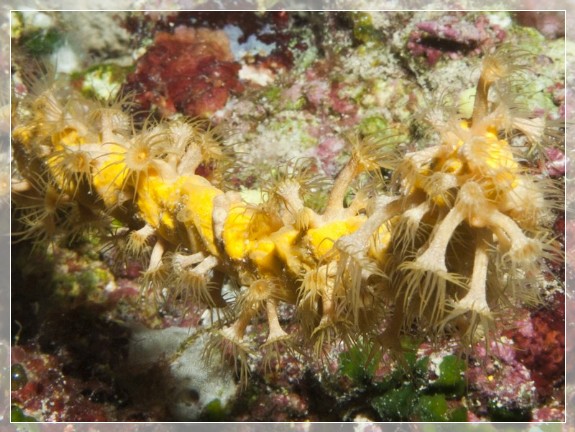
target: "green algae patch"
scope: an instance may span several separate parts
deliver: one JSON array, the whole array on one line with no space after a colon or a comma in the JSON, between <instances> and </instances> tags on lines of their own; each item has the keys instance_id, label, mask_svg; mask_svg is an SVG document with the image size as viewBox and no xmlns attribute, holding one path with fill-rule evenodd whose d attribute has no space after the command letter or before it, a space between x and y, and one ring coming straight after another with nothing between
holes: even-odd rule
<instances>
[{"instance_id":1,"label":"green algae patch","mask_svg":"<svg viewBox=\"0 0 575 432\"><path fill-rule=\"evenodd\" d=\"M372 351L370 346L357 344L348 350L340 355L340 372L351 379L355 382L360 383L370 381L373 377L377 368L380 359L380 355L372 355Z\"/></svg>"},{"instance_id":2,"label":"green algae patch","mask_svg":"<svg viewBox=\"0 0 575 432\"><path fill-rule=\"evenodd\" d=\"M37 421L34 417L27 415L23 412L21 408L15 405L11 405L11 422L37 422ZM35 426L26 430L33 431L40 430Z\"/></svg>"},{"instance_id":3,"label":"green algae patch","mask_svg":"<svg viewBox=\"0 0 575 432\"><path fill-rule=\"evenodd\" d=\"M454 355L449 355L444 357L439 366L439 378L434 382L432 387L440 391L457 396L462 396L465 391L465 384L464 373L466 369L466 362Z\"/></svg>"},{"instance_id":4,"label":"green algae patch","mask_svg":"<svg viewBox=\"0 0 575 432\"><path fill-rule=\"evenodd\" d=\"M50 28L48 29L35 29L22 35L21 42L25 50L31 55L38 56L50 54L57 50L64 42L63 36L59 31L54 28Z\"/></svg>"}]
</instances>

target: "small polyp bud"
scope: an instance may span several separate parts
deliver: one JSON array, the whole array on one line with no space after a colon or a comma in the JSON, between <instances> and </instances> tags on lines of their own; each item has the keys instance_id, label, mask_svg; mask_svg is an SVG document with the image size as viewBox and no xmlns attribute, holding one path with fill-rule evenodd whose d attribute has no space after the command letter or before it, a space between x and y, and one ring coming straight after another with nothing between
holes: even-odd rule
<instances>
[{"instance_id":1,"label":"small polyp bud","mask_svg":"<svg viewBox=\"0 0 575 432\"><path fill-rule=\"evenodd\" d=\"M469 181L462 185L457 198L456 207L460 208L469 224L476 227L482 227L486 226L489 220L489 213L493 210L485 195L484 191L480 184L470 181Z\"/></svg>"}]
</instances>

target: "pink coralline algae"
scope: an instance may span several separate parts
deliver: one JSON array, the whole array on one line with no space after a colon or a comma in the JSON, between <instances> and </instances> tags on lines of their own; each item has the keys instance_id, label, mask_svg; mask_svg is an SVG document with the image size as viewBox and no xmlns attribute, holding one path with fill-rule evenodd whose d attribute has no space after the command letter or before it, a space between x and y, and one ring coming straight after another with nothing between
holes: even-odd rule
<instances>
[{"instance_id":1,"label":"pink coralline algae","mask_svg":"<svg viewBox=\"0 0 575 432\"><path fill-rule=\"evenodd\" d=\"M526 10L515 13L515 18L518 23L523 26L532 27L536 29L548 39L556 39L565 36L565 11L532 11Z\"/></svg>"},{"instance_id":2,"label":"pink coralline algae","mask_svg":"<svg viewBox=\"0 0 575 432\"><path fill-rule=\"evenodd\" d=\"M433 67L444 54L451 58L458 58L467 54L478 54L505 39L505 32L497 25L492 25L486 16L481 15L473 22L464 21L459 15L446 15L435 21L422 21L416 25L416 29L410 33L407 47L414 56L425 56L428 64Z\"/></svg>"},{"instance_id":3,"label":"pink coralline algae","mask_svg":"<svg viewBox=\"0 0 575 432\"><path fill-rule=\"evenodd\" d=\"M517 347L516 358L528 368L534 381L540 398L546 398L553 395L555 386L564 379L565 356L564 310L565 300L563 294L555 294L553 303L553 307L542 308L532 313L528 328L533 331L515 332L512 337Z\"/></svg>"},{"instance_id":4,"label":"pink coralline algae","mask_svg":"<svg viewBox=\"0 0 575 432\"><path fill-rule=\"evenodd\" d=\"M560 422L564 421L565 417L565 413L563 407L543 407L533 410L533 414L532 421L537 422Z\"/></svg>"},{"instance_id":5,"label":"pink coralline algae","mask_svg":"<svg viewBox=\"0 0 575 432\"><path fill-rule=\"evenodd\" d=\"M549 175L553 177L557 177L565 175L566 159L565 155L560 149L552 148L545 149L545 153L548 160L547 160L545 164L545 168Z\"/></svg>"},{"instance_id":6,"label":"pink coralline algae","mask_svg":"<svg viewBox=\"0 0 575 432\"><path fill-rule=\"evenodd\" d=\"M473 357L477 360L474 366L470 366L467 372L468 381L475 392L479 400L483 402L481 406L477 408L475 414L481 416L488 415L486 410L490 405L505 409L525 409L531 407L535 401L535 387L529 369L516 359L516 348L504 342L498 342L492 341L487 352L485 345L481 342L476 348Z\"/></svg>"},{"instance_id":7,"label":"pink coralline algae","mask_svg":"<svg viewBox=\"0 0 575 432\"><path fill-rule=\"evenodd\" d=\"M355 120L355 116L358 110L358 107L351 97L345 93L350 90L347 84L333 80L325 69L330 65L321 63L305 71L306 83L303 85L296 85L297 89L292 91L294 94L298 89L304 95L309 105L309 109L325 115L332 113L343 118L349 117Z\"/></svg>"},{"instance_id":8,"label":"pink coralline algae","mask_svg":"<svg viewBox=\"0 0 575 432\"><path fill-rule=\"evenodd\" d=\"M20 406L33 416L48 421L64 421L72 419L76 421L96 422L109 421L109 415L106 411L105 406L92 400L96 394L105 394L108 389L96 382L88 384L78 379L67 376L62 372L61 365L58 358L54 355L31 352L21 347L14 347L12 353L12 361L17 362L25 368L28 376L28 381L22 388L12 391L12 403Z\"/></svg>"},{"instance_id":9,"label":"pink coralline algae","mask_svg":"<svg viewBox=\"0 0 575 432\"><path fill-rule=\"evenodd\" d=\"M269 394L262 393L253 403L251 407L251 419L248 421L269 421L278 422L293 421L293 419L305 419L308 414L309 407L303 397L295 393L287 393L280 390ZM245 419L238 419L241 421Z\"/></svg>"},{"instance_id":10,"label":"pink coralline algae","mask_svg":"<svg viewBox=\"0 0 575 432\"><path fill-rule=\"evenodd\" d=\"M164 116L180 112L192 117L209 116L225 105L231 93L239 93L244 89L238 77L240 66L234 59L230 49L228 37L222 30L213 30L205 28L195 28L177 27L173 34L160 32L156 35L154 43L138 61L135 72L128 77L127 91L135 91L139 103L148 109L153 103Z\"/></svg>"}]
</instances>

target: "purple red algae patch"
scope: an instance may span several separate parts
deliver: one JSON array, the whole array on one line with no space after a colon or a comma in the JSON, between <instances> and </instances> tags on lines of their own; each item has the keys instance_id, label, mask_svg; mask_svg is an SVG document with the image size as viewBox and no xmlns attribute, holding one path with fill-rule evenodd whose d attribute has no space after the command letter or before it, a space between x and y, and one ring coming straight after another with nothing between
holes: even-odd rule
<instances>
[{"instance_id":1,"label":"purple red algae patch","mask_svg":"<svg viewBox=\"0 0 575 432\"><path fill-rule=\"evenodd\" d=\"M413 56L424 56L429 66L434 66L441 57L445 56L452 59L459 58L468 55L476 55L486 51L505 40L506 33L498 24L491 24L485 15L480 15L473 19L466 19L466 14L460 13L455 13L442 16L436 20L424 21L417 23L414 30L410 33L407 48Z\"/></svg>"}]
</instances>

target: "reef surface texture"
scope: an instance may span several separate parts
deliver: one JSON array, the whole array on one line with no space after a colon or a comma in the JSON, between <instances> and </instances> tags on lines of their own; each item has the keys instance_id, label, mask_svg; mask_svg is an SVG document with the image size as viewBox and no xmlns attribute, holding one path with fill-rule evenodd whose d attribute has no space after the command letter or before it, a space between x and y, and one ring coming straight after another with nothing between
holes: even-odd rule
<instances>
[{"instance_id":1,"label":"reef surface texture","mask_svg":"<svg viewBox=\"0 0 575 432\"><path fill-rule=\"evenodd\" d=\"M565 59L572 64L575 47L566 39L562 12L381 11L377 12L67 12L15 11L12 16L12 195L13 211L11 416L13 421L515 421L563 421L565 417L565 234L574 228L565 221L564 186L565 169L564 124L567 109Z\"/></svg>"}]
</instances>

